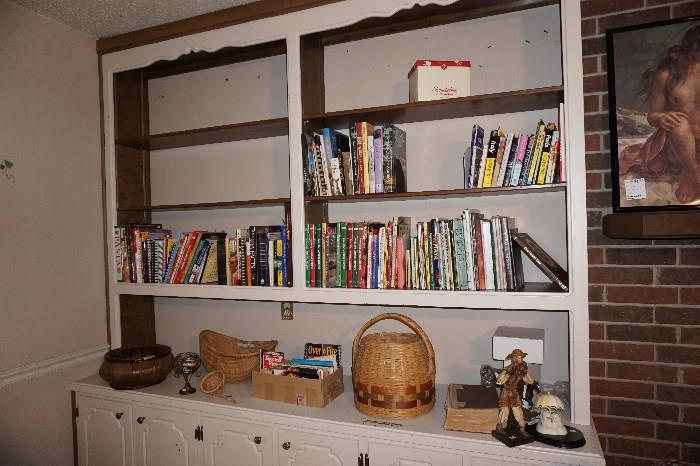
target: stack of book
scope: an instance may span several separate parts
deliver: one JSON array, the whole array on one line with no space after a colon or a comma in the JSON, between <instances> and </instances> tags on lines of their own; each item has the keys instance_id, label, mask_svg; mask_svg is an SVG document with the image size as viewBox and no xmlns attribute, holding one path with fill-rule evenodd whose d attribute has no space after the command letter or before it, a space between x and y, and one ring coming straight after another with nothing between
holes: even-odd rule
<instances>
[{"instance_id":1,"label":"stack of book","mask_svg":"<svg viewBox=\"0 0 700 466\"><path fill-rule=\"evenodd\" d=\"M564 155L562 151L561 134L554 122L545 124L541 119L534 134L522 134L506 133L499 128L486 133L478 123L473 126L471 142L464 155L464 188L482 188L552 184L564 181Z\"/></svg>"},{"instance_id":2,"label":"stack of book","mask_svg":"<svg viewBox=\"0 0 700 466\"><path fill-rule=\"evenodd\" d=\"M324 128L318 132L302 135L303 171L305 191L305 196L326 196L406 192L406 133L395 125L381 126L365 122L357 122L349 127L349 136L330 128Z\"/></svg>"},{"instance_id":3,"label":"stack of book","mask_svg":"<svg viewBox=\"0 0 700 466\"><path fill-rule=\"evenodd\" d=\"M437 219L415 223L416 236L411 236L411 220L405 217L395 217L387 223L347 222L307 224L305 229L306 285L313 288L341 287L350 288L445 290L499 290L516 291L524 286L519 252L513 249L507 217L497 216L487 220L474 210L465 210L460 217L452 219Z\"/></svg>"},{"instance_id":4,"label":"stack of book","mask_svg":"<svg viewBox=\"0 0 700 466\"><path fill-rule=\"evenodd\" d=\"M115 270L118 281L136 283L209 284L240 286L263 286L286 287L291 286L291 268L290 233L285 222L281 225L265 226L252 226L247 229L237 229L235 234L229 235L225 232L193 231L181 233L176 239L170 230L165 229L159 224L139 224L119 225L114 227Z\"/></svg>"}]
</instances>

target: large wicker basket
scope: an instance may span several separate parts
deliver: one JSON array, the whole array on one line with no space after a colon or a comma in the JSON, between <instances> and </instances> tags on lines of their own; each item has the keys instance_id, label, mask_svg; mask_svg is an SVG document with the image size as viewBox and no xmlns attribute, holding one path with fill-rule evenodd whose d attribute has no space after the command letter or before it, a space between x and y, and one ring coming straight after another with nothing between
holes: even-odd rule
<instances>
[{"instance_id":1,"label":"large wicker basket","mask_svg":"<svg viewBox=\"0 0 700 466\"><path fill-rule=\"evenodd\" d=\"M250 378L253 370L258 367L260 351L275 351L278 340L262 341L245 341L209 330L204 330L199 333L200 353L205 367L208 372L219 370L223 372L226 382L239 382Z\"/></svg>"},{"instance_id":2,"label":"large wicker basket","mask_svg":"<svg viewBox=\"0 0 700 466\"><path fill-rule=\"evenodd\" d=\"M387 313L376 316L365 323L358 332L353 342L352 355L352 371L355 405L358 410L368 415L390 419L404 419L424 415L432 409L435 399L435 356L433 347L427 335L417 323L405 315L394 313ZM378 333L363 335L367 328L384 319L392 319L403 323L416 333Z\"/></svg>"}]
</instances>

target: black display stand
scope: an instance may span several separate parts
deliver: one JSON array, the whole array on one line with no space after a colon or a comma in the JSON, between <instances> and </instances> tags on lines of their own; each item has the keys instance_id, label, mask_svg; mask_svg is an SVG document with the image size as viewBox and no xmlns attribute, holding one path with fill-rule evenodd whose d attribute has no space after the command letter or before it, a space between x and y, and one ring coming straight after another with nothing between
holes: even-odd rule
<instances>
[{"instance_id":1,"label":"black display stand","mask_svg":"<svg viewBox=\"0 0 700 466\"><path fill-rule=\"evenodd\" d=\"M517 426L510 425L503 430L496 429L491 432L492 436L500 441L508 447L513 447L526 444L531 443L536 439L527 432L521 432Z\"/></svg>"},{"instance_id":2,"label":"black display stand","mask_svg":"<svg viewBox=\"0 0 700 466\"><path fill-rule=\"evenodd\" d=\"M584 446L586 443L585 437L581 431L571 426L566 426L568 433L565 435L548 435L540 433L536 430L537 424L533 424L531 425L526 425L526 430L537 441L560 448L576 448Z\"/></svg>"}]
</instances>

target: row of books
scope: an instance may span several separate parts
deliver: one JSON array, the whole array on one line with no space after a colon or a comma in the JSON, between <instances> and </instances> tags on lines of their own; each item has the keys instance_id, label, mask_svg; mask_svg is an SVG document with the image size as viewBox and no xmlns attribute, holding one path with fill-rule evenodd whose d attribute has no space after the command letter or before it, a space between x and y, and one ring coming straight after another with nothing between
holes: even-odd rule
<instances>
[{"instance_id":1,"label":"row of books","mask_svg":"<svg viewBox=\"0 0 700 466\"><path fill-rule=\"evenodd\" d=\"M138 224L118 225L114 227L115 270L118 281L136 283L205 284L239 286L263 286L290 287L292 278L291 266L290 232L285 223L281 225L265 226L252 226L247 229L237 229L235 233L230 235L225 232L194 231L181 233L176 239L170 230L164 229L161 224Z\"/></svg>"},{"instance_id":2,"label":"row of books","mask_svg":"<svg viewBox=\"0 0 700 466\"><path fill-rule=\"evenodd\" d=\"M302 135L303 171L305 191L305 196L328 196L402 192L406 192L406 133L401 129L393 125L382 126L364 122L357 122L349 127L349 136L330 128L324 128L317 132Z\"/></svg>"},{"instance_id":3,"label":"row of books","mask_svg":"<svg viewBox=\"0 0 700 466\"><path fill-rule=\"evenodd\" d=\"M460 217L452 219L435 219L425 222L415 222L416 235L411 237L411 220L406 217L394 217L388 223L347 222L308 224L305 230L306 262L306 287L444 290L518 290L524 285L519 252L513 249L507 217L497 216L487 219L474 210L464 210Z\"/></svg>"},{"instance_id":4,"label":"row of books","mask_svg":"<svg viewBox=\"0 0 700 466\"><path fill-rule=\"evenodd\" d=\"M537 185L556 183L565 181L563 174L564 155L562 151L561 134L554 122L545 124L541 119L534 134L522 134L506 133L500 128L491 131L487 135L482 127L476 123L473 127L471 143L464 155L464 188L480 188Z\"/></svg>"}]
</instances>

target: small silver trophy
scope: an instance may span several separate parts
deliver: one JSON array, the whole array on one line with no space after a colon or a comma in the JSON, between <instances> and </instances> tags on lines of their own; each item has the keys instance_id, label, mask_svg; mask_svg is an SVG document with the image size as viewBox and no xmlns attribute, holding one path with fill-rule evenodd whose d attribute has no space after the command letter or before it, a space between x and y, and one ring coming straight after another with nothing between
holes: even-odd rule
<instances>
[{"instance_id":1,"label":"small silver trophy","mask_svg":"<svg viewBox=\"0 0 700 466\"><path fill-rule=\"evenodd\" d=\"M192 375L200 376L199 370L201 363L200 357L197 353L191 352L178 353L174 362L174 367L175 377L182 375L185 380L185 386L178 391L182 395L188 395L196 392L195 388L191 386L189 380Z\"/></svg>"}]
</instances>

